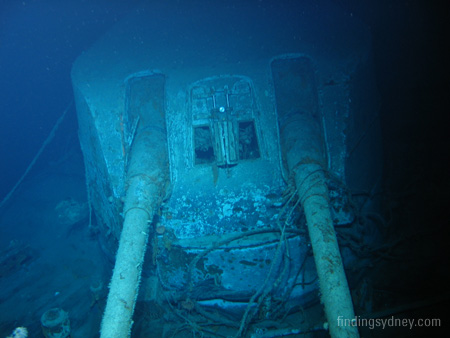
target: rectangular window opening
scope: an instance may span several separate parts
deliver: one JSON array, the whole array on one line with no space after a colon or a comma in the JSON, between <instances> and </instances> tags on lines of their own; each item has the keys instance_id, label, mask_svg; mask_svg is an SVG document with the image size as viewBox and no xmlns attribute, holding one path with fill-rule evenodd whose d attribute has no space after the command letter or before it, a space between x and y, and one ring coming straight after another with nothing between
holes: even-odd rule
<instances>
[{"instance_id":1,"label":"rectangular window opening","mask_svg":"<svg viewBox=\"0 0 450 338\"><path fill-rule=\"evenodd\" d=\"M245 122L239 122L239 159L243 160L252 159L260 158L260 154L254 121L247 121Z\"/></svg>"},{"instance_id":2,"label":"rectangular window opening","mask_svg":"<svg viewBox=\"0 0 450 338\"><path fill-rule=\"evenodd\" d=\"M215 159L213 147L210 126L199 126L194 128L194 141L195 161L195 165L199 164L212 163Z\"/></svg>"}]
</instances>

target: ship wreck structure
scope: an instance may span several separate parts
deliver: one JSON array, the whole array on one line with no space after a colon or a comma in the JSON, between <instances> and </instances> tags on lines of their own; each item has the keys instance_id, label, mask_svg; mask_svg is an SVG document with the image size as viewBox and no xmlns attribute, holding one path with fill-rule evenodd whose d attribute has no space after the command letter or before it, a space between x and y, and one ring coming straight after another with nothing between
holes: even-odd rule
<instances>
[{"instance_id":1,"label":"ship wreck structure","mask_svg":"<svg viewBox=\"0 0 450 338\"><path fill-rule=\"evenodd\" d=\"M211 323L223 328L225 336L263 336L261 322L268 320L277 321L321 298L329 331L332 337L358 337L357 328L337 326L336 317L352 318L354 313L343 262L350 265L354 258L350 251L339 248L335 229L356 222L358 217L351 199L352 191L372 191L380 176L380 143L378 121L378 105L371 59L371 42L368 28L332 3L321 1L305 6L295 2L275 2L270 6L251 6L246 2L195 5L168 1L137 8L79 57L73 66L72 77L79 124L79 136L85 162L89 201L96 220L90 225L114 267L100 337L127 337L133 334L133 322L142 322L135 304L145 304L151 314L147 318L155 337L172 336L176 321L187 331L207 333ZM377 206L368 202L363 207L368 210ZM197 323L192 318L205 318Z\"/></svg>"}]
</instances>

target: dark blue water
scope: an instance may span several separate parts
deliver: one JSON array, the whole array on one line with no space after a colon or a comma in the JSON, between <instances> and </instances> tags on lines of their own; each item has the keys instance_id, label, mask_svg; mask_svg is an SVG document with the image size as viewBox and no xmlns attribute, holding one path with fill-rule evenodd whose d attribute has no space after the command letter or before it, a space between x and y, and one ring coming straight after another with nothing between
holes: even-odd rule
<instances>
[{"instance_id":1,"label":"dark blue water","mask_svg":"<svg viewBox=\"0 0 450 338\"><path fill-rule=\"evenodd\" d=\"M90 316L83 317L89 324L74 321L73 327L94 328L89 334L94 338L101 314L101 308L89 292L71 290L60 302L59 298L74 280L81 285L80 290L89 290L91 274L101 264L107 275L111 267L102 258L91 235L85 232L85 223L62 229L57 227L54 212L61 201L85 200L83 162L77 136L78 129L70 75L72 64L78 56L137 5L140 1L97 1L79 0L57 1L21 1L3 0L0 4L0 201L4 199L27 169L63 112L68 109L66 117L22 184L0 210L0 303L0 337L8 335L17 326L26 325L33 331L29 337L40 337L40 318L49 305L71 307L68 311L92 311ZM444 316L439 312L443 301L448 301L448 291L442 287L447 282L448 268L443 232L450 219L444 211L449 205L449 180L450 144L448 134L449 92L448 41L446 11L435 2L413 1L368 1L336 0L335 3L370 27L377 87L380 97L380 118L383 137L383 173L380 178L382 199L381 213L387 228L382 229L387 250L374 257L374 263L381 263L366 277L376 279L380 288L396 301L391 305L411 304L414 294L420 294L429 307L420 315ZM247 11L237 16L251 18L253 6L272 6L268 0L243 0ZM299 12L303 1L286 1L286 5ZM84 296L88 299L77 309L75 298ZM38 296L34 286L41 276L43 281ZM296 16L292 15L288 24L295 24ZM201 1L196 1L196 10L201 10ZM284 19L272 14L282 25ZM180 19L189 13L179 11ZM381 281L372 275L388 277ZM14 315L3 315L9 308ZM399 278L405 278L409 282L399 283ZM219 8L227 1L217 1ZM94 252L99 258L91 259Z\"/></svg>"},{"instance_id":2,"label":"dark blue water","mask_svg":"<svg viewBox=\"0 0 450 338\"><path fill-rule=\"evenodd\" d=\"M70 79L70 72L72 64L78 55L86 49L114 23L122 17L133 4L133 1L122 2L118 1L79 1L54 1L2 1L0 13L0 45L1 101L1 114L3 122L0 127L1 143L0 151L1 155L0 170L2 177L0 185L0 195L4 196L19 178L46 138L55 122L72 99L72 89ZM63 133L75 133L76 129L73 107L71 111L72 121L63 127L67 128Z\"/></svg>"}]
</instances>

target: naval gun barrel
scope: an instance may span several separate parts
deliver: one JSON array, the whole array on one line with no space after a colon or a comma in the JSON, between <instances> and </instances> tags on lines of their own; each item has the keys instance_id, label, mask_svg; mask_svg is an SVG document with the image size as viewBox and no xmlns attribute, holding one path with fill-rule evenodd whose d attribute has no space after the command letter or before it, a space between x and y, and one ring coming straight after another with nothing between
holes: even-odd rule
<instances>
[{"instance_id":1,"label":"naval gun barrel","mask_svg":"<svg viewBox=\"0 0 450 338\"><path fill-rule=\"evenodd\" d=\"M125 338L130 336L132 324L132 318L138 293L145 252L149 236L151 222L163 199L168 185L169 177L167 146L167 138L165 125L150 126L140 123L131 151L129 167L127 174L127 189L123 212L124 216L123 228L121 233L117 255L106 306L101 325L101 338Z\"/></svg>"},{"instance_id":2,"label":"naval gun barrel","mask_svg":"<svg viewBox=\"0 0 450 338\"><path fill-rule=\"evenodd\" d=\"M312 245L315 263L318 275L321 297L325 312L331 337L336 338L350 337L354 338L359 337L357 327L350 325L339 325L355 318L352 301L332 220L330 210L328 189L325 176L326 164L322 128L317 113L305 110L289 111L279 116L280 139L283 158L290 175L294 179L300 201L304 209L310 239Z\"/></svg>"}]
</instances>

